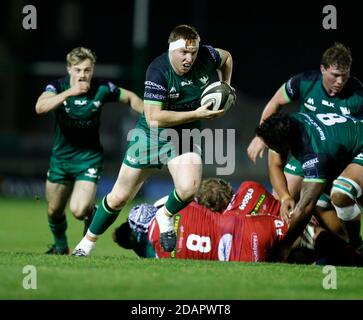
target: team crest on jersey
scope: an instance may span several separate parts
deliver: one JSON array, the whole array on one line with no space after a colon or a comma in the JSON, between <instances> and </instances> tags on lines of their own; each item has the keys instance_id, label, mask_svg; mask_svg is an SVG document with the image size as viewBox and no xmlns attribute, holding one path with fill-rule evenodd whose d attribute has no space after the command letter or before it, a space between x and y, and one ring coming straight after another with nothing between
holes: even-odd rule
<instances>
[{"instance_id":1,"label":"team crest on jersey","mask_svg":"<svg viewBox=\"0 0 363 320\"><path fill-rule=\"evenodd\" d=\"M347 107L339 107L343 115L350 115L351 113L349 108Z\"/></svg>"},{"instance_id":2,"label":"team crest on jersey","mask_svg":"<svg viewBox=\"0 0 363 320\"><path fill-rule=\"evenodd\" d=\"M189 81L181 81L181 86L183 87L184 86L188 86L193 84L193 81L191 80L187 80Z\"/></svg>"},{"instance_id":3,"label":"team crest on jersey","mask_svg":"<svg viewBox=\"0 0 363 320\"><path fill-rule=\"evenodd\" d=\"M208 83L209 77L208 76L204 76L199 79L199 81L204 85Z\"/></svg>"},{"instance_id":4,"label":"team crest on jersey","mask_svg":"<svg viewBox=\"0 0 363 320\"><path fill-rule=\"evenodd\" d=\"M97 178L97 169L93 168L90 168L86 171L89 171L84 175L92 178Z\"/></svg>"}]
</instances>

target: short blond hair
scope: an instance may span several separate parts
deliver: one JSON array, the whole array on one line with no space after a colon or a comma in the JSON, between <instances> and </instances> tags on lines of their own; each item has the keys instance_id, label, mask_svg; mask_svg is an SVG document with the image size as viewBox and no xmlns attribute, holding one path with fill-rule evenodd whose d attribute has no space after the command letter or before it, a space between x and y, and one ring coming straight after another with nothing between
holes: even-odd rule
<instances>
[{"instance_id":1,"label":"short blond hair","mask_svg":"<svg viewBox=\"0 0 363 320\"><path fill-rule=\"evenodd\" d=\"M73 49L68 53L66 58L67 62L67 66L77 65L87 59L91 59L92 64L95 64L96 60L96 56L94 52L90 49L83 47L77 47Z\"/></svg>"}]
</instances>

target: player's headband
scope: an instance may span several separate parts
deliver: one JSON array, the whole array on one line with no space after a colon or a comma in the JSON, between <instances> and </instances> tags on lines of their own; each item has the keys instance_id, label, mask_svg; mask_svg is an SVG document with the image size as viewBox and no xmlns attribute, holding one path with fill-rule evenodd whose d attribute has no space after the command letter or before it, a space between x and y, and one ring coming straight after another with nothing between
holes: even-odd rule
<instances>
[{"instance_id":1,"label":"player's headband","mask_svg":"<svg viewBox=\"0 0 363 320\"><path fill-rule=\"evenodd\" d=\"M171 51L182 48L189 49L195 49L199 47L199 40L197 39L186 39L188 40L183 39L179 39L175 41L174 41L169 44L169 51Z\"/></svg>"}]
</instances>

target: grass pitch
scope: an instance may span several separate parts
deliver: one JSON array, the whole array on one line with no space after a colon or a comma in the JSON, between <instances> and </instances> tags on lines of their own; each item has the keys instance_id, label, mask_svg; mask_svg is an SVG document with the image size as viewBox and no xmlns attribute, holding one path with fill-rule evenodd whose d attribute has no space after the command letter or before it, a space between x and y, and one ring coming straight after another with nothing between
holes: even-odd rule
<instances>
[{"instance_id":1,"label":"grass pitch","mask_svg":"<svg viewBox=\"0 0 363 320\"><path fill-rule=\"evenodd\" d=\"M90 258L78 258L67 256L44 256L48 244L52 243L52 237L47 225L45 201L39 200L24 200L0 199L0 300L12 299L29 300L40 299L55 300L105 300L187 300L204 299L209 300L292 299L312 300L331 299L363 299L363 268L336 267L336 289L324 289L323 282L327 274L321 266L256 263L245 263L209 261L140 259L131 251L122 249L113 243L111 236L112 229L125 220L126 210L101 238ZM68 238L72 250L82 237L83 223L78 221L67 212L68 224ZM36 271L36 289L25 289L23 284L29 274L26 270L26 266L34 266Z\"/></svg>"}]
</instances>

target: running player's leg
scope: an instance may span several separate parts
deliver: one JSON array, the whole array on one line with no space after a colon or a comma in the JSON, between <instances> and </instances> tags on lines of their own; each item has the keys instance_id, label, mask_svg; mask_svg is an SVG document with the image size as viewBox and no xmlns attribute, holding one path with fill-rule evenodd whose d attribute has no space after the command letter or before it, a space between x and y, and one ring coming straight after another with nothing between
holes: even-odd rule
<instances>
[{"instance_id":1,"label":"running player's leg","mask_svg":"<svg viewBox=\"0 0 363 320\"><path fill-rule=\"evenodd\" d=\"M50 182L48 179L46 182L45 193L48 206L47 212L48 216L48 220L49 226L54 238L54 245L45 253L50 254L68 254L69 252L68 244L66 235L67 223L65 213L65 209L66 205L71 193L72 189L72 185L67 183L67 185L58 183Z\"/></svg>"},{"instance_id":2,"label":"running player's leg","mask_svg":"<svg viewBox=\"0 0 363 320\"><path fill-rule=\"evenodd\" d=\"M75 182L73 190L70 201L70 209L72 213L76 219L82 220L89 216L93 210L97 186L95 182L87 181L83 180L79 180Z\"/></svg>"},{"instance_id":3,"label":"running player's leg","mask_svg":"<svg viewBox=\"0 0 363 320\"><path fill-rule=\"evenodd\" d=\"M73 191L71 196L70 205L70 209L75 218L79 219L84 221L83 236L86 233L92 220L97 208L97 205L95 205L95 199L97 188L96 181L77 180L74 185Z\"/></svg>"},{"instance_id":4,"label":"running player's leg","mask_svg":"<svg viewBox=\"0 0 363 320\"><path fill-rule=\"evenodd\" d=\"M356 200L362 197L363 179L363 166L356 163L351 163L333 183L333 186L331 192L331 200L337 212L338 217L342 220L346 228L349 237L349 241L355 248L362 246L362 239L360 235L360 219L361 211Z\"/></svg>"},{"instance_id":5,"label":"running player's leg","mask_svg":"<svg viewBox=\"0 0 363 320\"><path fill-rule=\"evenodd\" d=\"M168 162L168 168L174 183L174 188L170 194L165 205L159 209L156 215L160 230L160 242L165 251L171 252L175 248L176 242L176 235L174 229L174 215L188 205L194 198L200 186L202 175L202 160L199 154L192 152L185 153L175 158Z\"/></svg>"},{"instance_id":6,"label":"running player's leg","mask_svg":"<svg viewBox=\"0 0 363 320\"><path fill-rule=\"evenodd\" d=\"M95 245L95 243L99 236L105 232L111 224L115 221L125 204L133 199L141 187L143 183L152 173L156 169L141 169L129 167L125 164L122 164L118 177L110 193L104 197L100 205L99 205L86 235L76 247L73 253L75 255L79 255L88 256L91 252Z\"/></svg>"}]
</instances>

